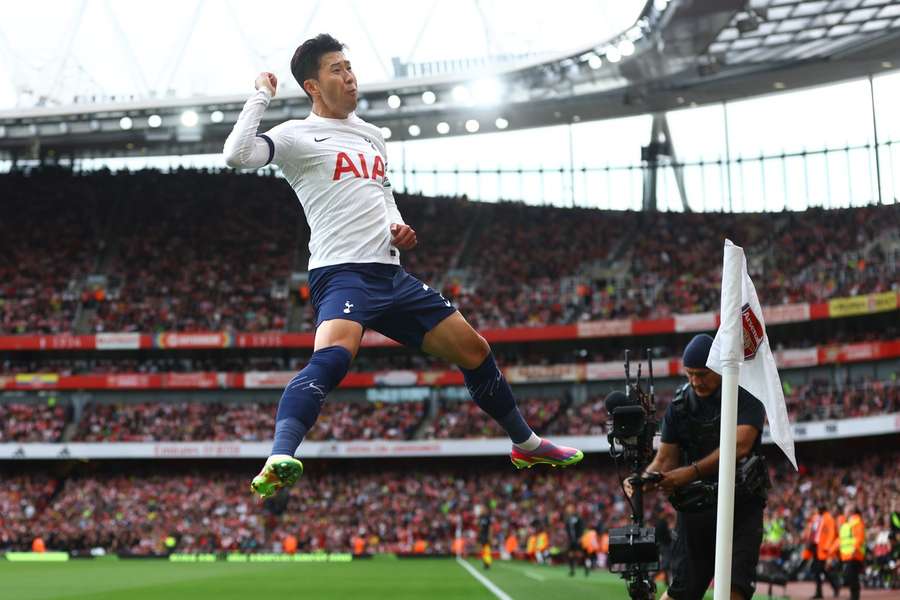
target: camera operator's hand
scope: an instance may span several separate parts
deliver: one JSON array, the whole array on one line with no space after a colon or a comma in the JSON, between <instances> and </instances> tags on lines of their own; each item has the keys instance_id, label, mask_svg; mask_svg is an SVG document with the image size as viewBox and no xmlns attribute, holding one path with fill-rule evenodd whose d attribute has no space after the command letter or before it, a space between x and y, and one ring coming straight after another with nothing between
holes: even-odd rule
<instances>
[{"instance_id":1,"label":"camera operator's hand","mask_svg":"<svg viewBox=\"0 0 900 600\"><path fill-rule=\"evenodd\" d=\"M659 483L659 488L668 495L672 494L674 490L688 484L695 480L695 469L691 466L686 467L680 467L664 473L662 479Z\"/></svg>"},{"instance_id":2,"label":"camera operator's hand","mask_svg":"<svg viewBox=\"0 0 900 600\"><path fill-rule=\"evenodd\" d=\"M623 485L626 494L629 498L633 496L634 490L634 485L632 482L633 477L629 477L624 480ZM649 481L644 483L643 488L644 492L649 492L657 489L658 483ZM662 474L654 472L645 472L640 476L646 479L647 478L662 477Z\"/></svg>"}]
</instances>

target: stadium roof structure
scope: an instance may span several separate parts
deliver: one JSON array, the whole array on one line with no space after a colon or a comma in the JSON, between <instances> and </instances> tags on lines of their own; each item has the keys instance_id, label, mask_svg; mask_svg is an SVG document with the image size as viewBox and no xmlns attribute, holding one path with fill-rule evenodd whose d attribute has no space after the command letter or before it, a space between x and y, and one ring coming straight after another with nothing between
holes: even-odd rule
<instances>
[{"instance_id":1,"label":"stadium roof structure","mask_svg":"<svg viewBox=\"0 0 900 600\"><path fill-rule=\"evenodd\" d=\"M474 62L466 74L441 72L439 65L413 65L414 76L361 87L360 116L390 131L390 139L397 140L464 134L475 129L526 128L658 112L854 78L900 66L900 0L648 0L633 26L615 36L579 51L513 61L499 70ZM235 95L0 111L0 156L30 159L52 156L79 158L127 156L218 154L246 97ZM262 129L291 118L303 118L311 108L308 99L296 88L277 95L265 115Z\"/></svg>"}]
</instances>

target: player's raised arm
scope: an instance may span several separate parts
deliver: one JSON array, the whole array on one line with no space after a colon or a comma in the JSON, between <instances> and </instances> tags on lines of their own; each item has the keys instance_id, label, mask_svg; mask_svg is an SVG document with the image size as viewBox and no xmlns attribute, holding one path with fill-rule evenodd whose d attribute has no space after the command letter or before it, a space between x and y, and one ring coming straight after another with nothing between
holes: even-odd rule
<instances>
[{"instance_id":1,"label":"player's raised arm","mask_svg":"<svg viewBox=\"0 0 900 600\"><path fill-rule=\"evenodd\" d=\"M226 140L224 148L224 155L226 163L229 167L241 169L257 169L272 162L275 152L275 143L271 138L264 134L257 133L262 116L270 101L275 95L277 87L277 79L273 73L263 72L256 78L255 85L257 92L246 102L232 131Z\"/></svg>"}]
</instances>

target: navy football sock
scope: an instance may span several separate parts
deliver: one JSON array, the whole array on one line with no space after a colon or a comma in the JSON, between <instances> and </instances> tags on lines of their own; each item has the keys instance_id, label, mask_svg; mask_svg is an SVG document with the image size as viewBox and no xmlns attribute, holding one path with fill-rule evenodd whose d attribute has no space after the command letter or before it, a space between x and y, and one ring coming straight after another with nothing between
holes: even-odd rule
<instances>
[{"instance_id":1,"label":"navy football sock","mask_svg":"<svg viewBox=\"0 0 900 600\"><path fill-rule=\"evenodd\" d=\"M513 443L522 443L529 439L533 432L520 413L515 401L511 388L497 366L492 353L490 353L481 365L471 370L460 367L468 390L473 399L480 408L488 414L507 432Z\"/></svg>"},{"instance_id":2,"label":"navy football sock","mask_svg":"<svg viewBox=\"0 0 900 600\"><path fill-rule=\"evenodd\" d=\"M328 393L339 384L348 371L352 359L351 352L340 346L331 346L314 352L308 363L287 385L279 403L276 419L274 442L271 454L285 454L292 457L303 438L315 422Z\"/></svg>"}]
</instances>

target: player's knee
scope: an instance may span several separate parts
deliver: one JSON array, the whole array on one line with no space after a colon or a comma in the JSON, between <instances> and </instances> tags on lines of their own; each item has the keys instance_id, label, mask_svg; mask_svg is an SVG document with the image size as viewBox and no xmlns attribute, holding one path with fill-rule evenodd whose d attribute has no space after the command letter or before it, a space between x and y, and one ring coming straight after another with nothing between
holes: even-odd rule
<instances>
[{"instance_id":1,"label":"player's knee","mask_svg":"<svg viewBox=\"0 0 900 600\"><path fill-rule=\"evenodd\" d=\"M346 348L340 345L335 345L315 351L303 372L309 371L319 377L324 387L326 394L339 384L346 375L348 371L353 358L352 353Z\"/></svg>"},{"instance_id":2,"label":"player's knee","mask_svg":"<svg viewBox=\"0 0 900 600\"><path fill-rule=\"evenodd\" d=\"M460 366L469 369L474 369L481 365L491 352L490 346L484 337L476 333L467 344L463 350L460 362Z\"/></svg>"},{"instance_id":3,"label":"player's knee","mask_svg":"<svg viewBox=\"0 0 900 600\"><path fill-rule=\"evenodd\" d=\"M316 350L322 349L335 346L340 346L349 352L351 360L356 357L361 341L363 330L362 326L357 322L341 319L335 319L333 320L323 321L316 330L315 341L315 346Z\"/></svg>"}]
</instances>

